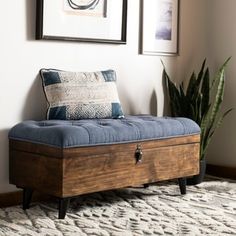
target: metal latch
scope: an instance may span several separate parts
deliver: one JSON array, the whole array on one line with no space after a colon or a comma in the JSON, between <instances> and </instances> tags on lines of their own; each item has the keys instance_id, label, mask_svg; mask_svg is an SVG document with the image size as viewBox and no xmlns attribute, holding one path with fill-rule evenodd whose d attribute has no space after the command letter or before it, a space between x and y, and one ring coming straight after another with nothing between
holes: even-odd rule
<instances>
[{"instance_id":1,"label":"metal latch","mask_svg":"<svg viewBox=\"0 0 236 236\"><path fill-rule=\"evenodd\" d=\"M138 164L142 162L143 153L141 147L141 146L142 145L138 144L135 152L136 164Z\"/></svg>"}]
</instances>

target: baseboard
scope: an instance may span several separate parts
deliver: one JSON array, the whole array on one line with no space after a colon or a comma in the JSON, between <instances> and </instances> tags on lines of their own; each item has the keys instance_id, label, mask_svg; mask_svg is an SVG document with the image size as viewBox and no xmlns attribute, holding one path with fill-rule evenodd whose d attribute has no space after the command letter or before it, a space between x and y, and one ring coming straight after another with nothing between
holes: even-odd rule
<instances>
[{"instance_id":1,"label":"baseboard","mask_svg":"<svg viewBox=\"0 0 236 236\"><path fill-rule=\"evenodd\" d=\"M22 191L14 191L16 192L2 193L0 195L0 208L3 207L7 207L22 204ZM32 202L41 201L46 201L52 199L52 197L50 196L41 194L37 192L35 192L33 193Z\"/></svg>"},{"instance_id":2,"label":"baseboard","mask_svg":"<svg viewBox=\"0 0 236 236\"><path fill-rule=\"evenodd\" d=\"M230 167L220 166L209 164L207 164L206 172L207 174L219 177L222 177L232 179L236 179L236 167Z\"/></svg>"}]
</instances>

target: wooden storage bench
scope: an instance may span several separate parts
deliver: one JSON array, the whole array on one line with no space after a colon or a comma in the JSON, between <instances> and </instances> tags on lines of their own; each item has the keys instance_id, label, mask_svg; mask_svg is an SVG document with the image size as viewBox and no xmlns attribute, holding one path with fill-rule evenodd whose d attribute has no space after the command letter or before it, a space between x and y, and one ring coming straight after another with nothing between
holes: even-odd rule
<instances>
[{"instance_id":1,"label":"wooden storage bench","mask_svg":"<svg viewBox=\"0 0 236 236\"><path fill-rule=\"evenodd\" d=\"M33 191L33 189L59 198L59 218L64 219L70 198L83 194L144 184L178 178L181 193L186 194L186 177L198 174L199 170L199 154L200 128L192 121L185 118L161 118L144 116L128 116L123 119L101 119L70 121L53 120L41 121L25 121L12 128L9 133L10 165L10 182L23 190L23 208L28 209Z\"/></svg>"}]
</instances>

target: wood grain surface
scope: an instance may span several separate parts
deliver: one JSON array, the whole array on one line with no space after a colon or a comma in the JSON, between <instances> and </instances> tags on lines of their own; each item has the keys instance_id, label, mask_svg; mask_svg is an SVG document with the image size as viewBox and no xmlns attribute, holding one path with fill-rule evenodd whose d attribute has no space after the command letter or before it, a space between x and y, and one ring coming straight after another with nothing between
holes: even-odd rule
<instances>
[{"instance_id":1,"label":"wood grain surface","mask_svg":"<svg viewBox=\"0 0 236 236\"><path fill-rule=\"evenodd\" d=\"M10 140L10 183L14 184L20 187L29 187L44 193L59 197L69 197L87 193L119 188L142 184L194 175L199 172L199 143L200 139L199 135L192 135L183 137L149 141L87 147L69 148L64 149L62 148L48 147L45 145L35 144L26 142ZM137 164L135 154L138 144L141 148L143 153L142 162Z\"/></svg>"}]
</instances>

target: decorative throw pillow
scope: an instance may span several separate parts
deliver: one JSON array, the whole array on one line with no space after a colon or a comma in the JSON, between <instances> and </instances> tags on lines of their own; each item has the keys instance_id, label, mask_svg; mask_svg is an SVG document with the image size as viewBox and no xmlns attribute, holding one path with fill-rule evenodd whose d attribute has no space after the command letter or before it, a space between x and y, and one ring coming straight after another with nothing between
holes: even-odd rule
<instances>
[{"instance_id":1,"label":"decorative throw pillow","mask_svg":"<svg viewBox=\"0 0 236 236\"><path fill-rule=\"evenodd\" d=\"M41 69L40 72L42 79L45 93L49 106L47 113L47 119L55 119L68 120L94 118L123 118L124 116L120 103L116 86L116 73L112 70L93 72L70 72L51 69Z\"/></svg>"}]
</instances>

